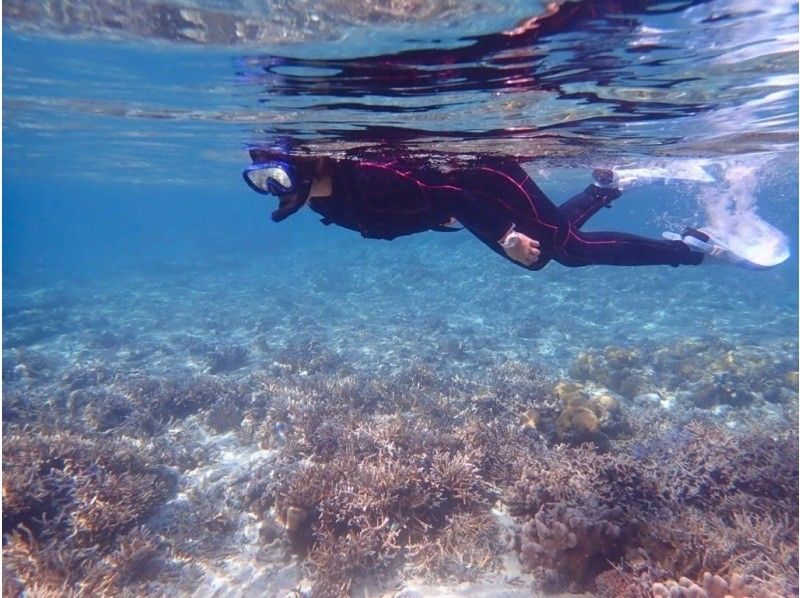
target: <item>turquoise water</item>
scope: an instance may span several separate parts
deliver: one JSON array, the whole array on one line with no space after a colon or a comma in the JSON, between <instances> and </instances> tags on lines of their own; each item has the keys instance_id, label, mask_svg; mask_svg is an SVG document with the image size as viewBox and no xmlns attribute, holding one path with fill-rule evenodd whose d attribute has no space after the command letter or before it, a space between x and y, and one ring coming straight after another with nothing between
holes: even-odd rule
<instances>
[{"instance_id":1,"label":"turquoise water","mask_svg":"<svg viewBox=\"0 0 800 598\"><path fill-rule=\"evenodd\" d=\"M685 575L701 583L703 573L776 580L763 587L787 596L796 589L797 238L797 4L780 2L767 9L747 2L565 3L563 19L540 3L342 3L330 1L302 9L290 4L51 4L5 3L3 94L3 370L5 590L70 588L90 594L284 595L291 587L314 595L370 589L436 595L433 583L529 594L542 588L607 594L609 561L628 563L622 586L645 577L632 553L640 549L652 559L645 586ZM427 233L384 243L321 224L309 209L278 225L269 221L274 199L254 194L241 181L248 147L290 139L301 153L333 155L384 148L429 158L514 155L557 203L587 186L593 167L646 169L659 175L637 181L588 227L651 236L713 221L752 246L754 229L783 239L792 256L771 270L753 271L729 267L565 268L555 263L534 274L501 259L468 234ZM704 543L701 567L666 537L670 558L639 539L718 513L708 524L719 538L752 524L782 521L786 536L751 558ZM619 527L607 553L551 546L527 524L539 517L551 525L558 508L578 509L580 518ZM635 499L596 480L576 490L553 472L574 467L580 480L620 464L662 481L670 496ZM440 497L410 514L401 503L358 520L347 505L378 504L369 488L384 488L364 471L375 462L399 472L385 487L394 498L421 486ZM434 454L473 476L463 496L453 491L455 476L417 481L405 468L428 472ZM534 483L550 484L550 502L519 498ZM571 517L578 544L601 542ZM498 434L493 441L465 437L474 426ZM693 457L685 462L665 447L674 441ZM108 516L93 512L93 496L110 507ZM625 514L598 514L611 500Z\"/></svg>"}]
</instances>

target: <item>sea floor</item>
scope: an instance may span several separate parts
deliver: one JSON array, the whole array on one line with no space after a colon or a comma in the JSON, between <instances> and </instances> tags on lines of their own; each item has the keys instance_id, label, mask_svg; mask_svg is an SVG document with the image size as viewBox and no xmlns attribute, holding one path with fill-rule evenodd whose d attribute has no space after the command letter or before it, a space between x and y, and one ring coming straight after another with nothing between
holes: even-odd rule
<instances>
[{"instance_id":1,"label":"sea floor","mask_svg":"<svg viewBox=\"0 0 800 598\"><path fill-rule=\"evenodd\" d=\"M386 244L335 236L328 245L289 247L277 254L222 254L206 259L180 255L97 277L88 272L60 281L36 271L6 274L3 309L4 596L30 590L96 595L297 596L301 595L522 596L538 592L588 592L603 596L656 594L683 576L713 593L720 583L747 586L752 595L797 593L797 303L778 270L758 273L690 268L566 269L554 264L541 273L527 273L475 248L470 239L429 237Z\"/></svg>"}]
</instances>

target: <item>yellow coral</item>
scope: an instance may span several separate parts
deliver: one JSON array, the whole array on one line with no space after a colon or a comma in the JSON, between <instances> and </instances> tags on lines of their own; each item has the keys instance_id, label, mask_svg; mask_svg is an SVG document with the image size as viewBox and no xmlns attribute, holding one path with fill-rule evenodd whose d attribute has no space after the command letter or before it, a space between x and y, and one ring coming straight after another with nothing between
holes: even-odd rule
<instances>
[{"instance_id":1,"label":"yellow coral","mask_svg":"<svg viewBox=\"0 0 800 598\"><path fill-rule=\"evenodd\" d=\"M610 413L619 410L619 406L618 401L609 395L603 394L596 398L593 403L596 409L593 409L597 415L602 417L606 416Z\"/></svg>"},{"instance_id":2,"label":"yellow coral","mask_svg":"<svg viewBox=\"0 0 800 598\"><path fill-rule=\"evenodd\" d=\"M557 432L559 436L563 436L569 432L573 431L581 435L591 434L598 428L599 424L598 418L592 410L582 405L570 404L561 413L557 422Z\"/></svg>"},{"instance_id":3,"label":"yellow coral","mask_svg":"<svg viewBox=\"0 0 800 598\"><path fill-rule=\"evenodd\" d=\"M575 414L572 417L572 426L579 432L587 434L594 432L600 423L597 417L591 410L582 407L577 409Z\"/></svg>"},{"instance_id":4,"label":"yellow coral","mask_svg":"<svg viewBox=\"0 0 800 598\"><path fill-rule=\"evenodd\" d=\"M792 371L787 373L784 377L784 381L787 386L792 389L796 391L798 390L799 382L799 375L798 371Z\"/></svg>"},{"instance_id":5,"label":"yellow coral","mask_svg":"<svg viewBox=\"0 0 800 598\"><path fill-rule=\"evenodd\" d=\"M629 365L635 363L640 355L634 350L618 347L608 346L604 349L603 354L607 361L612 362L618 365Z\"/></svg>"},{"instance_id":6,"label":"yellow coral","mask_svg":"<svg viewBox=\"0 0 800 598\"><path fill-rule=\"evenodd\" d=\"M576 401L585 399L585 395L583 391L583 387L579 384L562 380L555 385L554 390L554 394L562 401L567 404L570 404Z\"/></svg>"},{"instance_id":7,"label":"yellow coral","mask_svg":"<svg viewBox=\"0 0 800 598\"><path fill-rule=\"evenodd\" d=\"M529 408L521 415L520 420L520 424L523 430L530 429L535 429L538 427L540 420L540 416L539 412L535 409Z\"/></svg>"}]
</instances>

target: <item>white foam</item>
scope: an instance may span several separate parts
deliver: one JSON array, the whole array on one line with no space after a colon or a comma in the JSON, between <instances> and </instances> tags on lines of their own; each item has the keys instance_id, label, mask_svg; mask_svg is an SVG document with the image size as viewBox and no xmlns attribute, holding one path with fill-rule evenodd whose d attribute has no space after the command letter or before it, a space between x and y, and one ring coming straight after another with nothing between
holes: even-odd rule
<instances>
[{"instance_id":1,"label":"white foam","mask_svg":"<svg viewBox=\"0 0 800 598\"><path fill-rule=\"evenodd\" d=\"M785 234L765 221L758 215L756 198L757 168L753 166L733 165L724 170L724 183L721 187L709 188L702 191L700 197L702 205L708 217L709 225L704 228L717 239L728 246L737 254L758 265L767 267L776 265L786 260L790 254L788 239Z\"/></svg>"}]
</instances>

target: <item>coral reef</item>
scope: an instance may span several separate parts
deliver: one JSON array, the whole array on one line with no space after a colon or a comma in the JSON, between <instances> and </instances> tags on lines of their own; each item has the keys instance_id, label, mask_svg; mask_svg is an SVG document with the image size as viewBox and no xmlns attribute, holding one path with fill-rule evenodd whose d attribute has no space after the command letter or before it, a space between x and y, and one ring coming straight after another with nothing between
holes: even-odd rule
<instances>
[{"instance_id":1,"label":"coral reef","mask_svg":"<svg viewBox=\"0 0 800 598\"><path fill-rule=\"evenodd\" d=\"M221 381L216 376L200 375L176 379L169 379L140 375L133 375L117 384L120 392L141 412L161 423L166 423L175 418L182 419L211 406L225 397L234 400L244 391L235 385Z\"/></svg>"},{"instance_id":2,"label":"coral reef","mask_svg":"<svg viewBox=\"0 0 800 598\"><path fill-rule=\"evenodd\" d=\"M734 574L729 581L720 576L705 572L700 582L696 583L685 577L681 577L679 581L669 580L664 583L653 584L651 590L653 598L780 598L779 594L765 590L753 590L740 575Z\"/></svg>"},{"instance_id":3,"label":"coral reef","mask_svg":"<svg viewBox=\"0 0 800 598\"><path fill-rule=\"evenodd\" d=\"M297 550L305 551L322 585L346 591L355 580L384 573L398 566L401 557L417 563L453 560L455 551L468 555L461 558L491 561L493 553L476 556L468 545L460 547L454 543L464 535L486 535L486 511L494 493L480 474L481 459L454 434L437 432L421 421L404 421L396 417L378 417L368 425L358 425L335 446L313 452L316 460L303 462L280 473L271 491L277 516ZM314 443L325 443L317 434Z\"/></svg>"},{"instance_id":4,"label":"coral reef","mask_svg":"<svg viewBox=\"0 0 800 598\"><path fill-rule=\"evenodd\" d=\"M132 404L124 397L118 394L112 393L100 393L99 396L94 396L83 409L82 417L88 426L97 431L102 432L123 425L134 409Z\"/></svg>"},{"instance_id":5,"label":"coral reef","mask_svg":"<svg viewBox=\"0 0 800 598\"><path fill-rule=\"evenodd\" d=\"M561 381L555 385L553 392L564 404L555 424L556 436L559 441L575 444L590 442L601 448L609 448L610 438L628 431L628 425L618 401L608 394L591 395L580 385L573 382Z\"/></svg>"},{"instance_id":6,"label":"coral reef","mask_svg":"<svg viewBox=\"0 0 800 598\"><path fill-rule=\"evenodd\" d=\"M505 499L513 515L528 519L522 528L521 561L530 568L550 569L552 573L547 579L547 585L553 589L565 587L575 590L591 587L594 577L609 567L608 563L623 557L627 551L639 545L643 523L664 513L667 502L655 465L608 453L598 454L589 444L577 448L555 447L537 459L507 493Z\"/></svg>"},{"instance_id":7,"label":"coral reef","mask_svg":"<svg viewBox=\"0 0 800 598\"><path fill-rule=\"evenodd\" d=\"M712 513L692 509L678 512L668 520L656 522L647 532L652 539L653 554L657 555L662 568L675 576L694 577L709 569L745 580L751 588L750 592L761 594L796 595L799 591L797 578L798 562L796 542L798 532L797 513L765 515L742 510L722 517Z\"/></svg>"},{"instance_id":8,"label":"coral reef","mask_svg":"<svg viewBox=\"0 0 800 598\"><path fill-rule=\"evenodd\" d=\"M163 595L165 587L212 593L216 581L288 576L274 587L297 585L303 574L317 596L357 594L366 587L387 588L410 578L485 582L486 576L518 558L508 577L530 586L529 570L546 590L594 591L601 596L646 597L659 582L669 592L704 590L702 573L710 571L759 596L796 594L797 497L796 395L790 359L759 360L747 350L697 341L589 352L577 361L572 380L516 359L482 365L479 375L442 366L434 360L412 360L380 372L360 372L320 340L250 343L242 366L202 372L214 347L230 347L185 334L175 341L191 353L191 367L170 372L142 366L150 346L124 354L137 368L92 358L69 363L49 362L35 378L23 374L12 361L4 394L4 508L6 595L26 592ZM699 399L709 384L718 392L752 393L723 418L707 407L724 399ZM707 367L691 369L697 347L710 349ZM90 342L92 351L118 351L116 343ZM669 411L660 405L672 396L686 409ZM667 580L696 579L696 588Z\"/></svg>"},{"instance_id":9,"label":"coral reef","mask_svg":"<svg viewBox=\"0 0 800 598\"><path fill-rule=\"evenodd\" d=\"M218 433L226 432L239 427L243 419L244 415L242 405L235 398L228 396L223 396L214 403L208 410L205 416L205 423L213 430Z\"/></svg>"},{"instance_id":10,"label":"coral reef","mask_svg":"<svg viewBox=\"0 0 800 598\"><path fill-rule=\"evenodd\" d=\"M246 348L239 345L226 345L215 349L207 358L207 372L210 374L216 374L233 371L242 367L246 364L249 352Z\"/></svg>"},{"instance_id":11,"label":"coral reef","mask_svg":"<svg viewBox=\"0 0 800 598\"><path fill-rule=\"evenodd\" d=\"M797 513L796 498L798 494L798 454L796 448L796 435L788 429L779 433L753 428L737 434L720 428L696 423L685 427L677 437L678 443L666 453L663 464L673 500L683 505L689 505L710 511L726 513L740 506L756 510L759 506L784 508L786 513Z\"/></svg>"},{"instance_id":12,"label":"coral reef","mask_svg":"<svg viewBox=\"0 0 800 598\"><path fill-rule=\"evenodd\" d=\"M643 552L657 563L660 574L695 576L708 569L769 581L754 583L758 589L786 594L796 593L797 558L790 551L796 546L797 520L798 467L794 433L788 430L778 435L752 429L738 433L695 423L678 432L670 448L659 452L660 461L648 462L609 453L597 454L589 447L553 447L526 470L505 498L513 515L527 519L522 529L521 558L528 567L551 570L544 578L551 589L590 590L596 577L611 569L609 564ZM625 585L608 574L600 583ZM759 558L754 558L751 546L758 546Z\"/></svg>"},{"instance_id":13,"label":"coral reef","mask_svg":"<svg viewBox=\"0 0 800 598\"><path fill-rule=\"evenodd\" d=\"M620 558L623 532L621 525L623 512L619 507L607 508L596 505L585 509L567 506L567 504L544 505L522 528L521 549L521 562L529 567L540 566L558 571L569 586L580 587L592 581L598 572L606 568L608 562Z\"/></svg>"},{"instance_id":14,"label":"coral reef","mask_svg":"<svg viewBox=\"0 0 800 598\"><path fill-rule=\"evenodd\" d=\"M155 540L144 531L130 532L174 492L175 479L166 469L150 463L147 452L133 444L118 440L96 438L66 432L27 428L5 433L3 445L3 529L9 538L4 550L4 562L26 587L51 588L73 588L93 581L90 587L100 592L134 577L145 560L151 560L156 551Z\"/></svg>"},{"instance_id":15,"label":"coral reef","mask_svg":"<svg viewBox=\"0 0 800 598\"><path fill-rule=\"evenodd\" d=\"M578 355L570 369L571 376L579 381L591 381L606 387L630 399L643 394L668 391L672 394L681 391L686 393L692 405L702 408L710 408L717 405L746 406L761 398L772 403L788 403L796 399L796 362L788 353L778 358L772 353L752 347L741 347L717 340L701 340L688 338L671 344L646 350L641 348L631 349L609 346L602 350L591 350Z\"/></svg>"}]
</instances>

